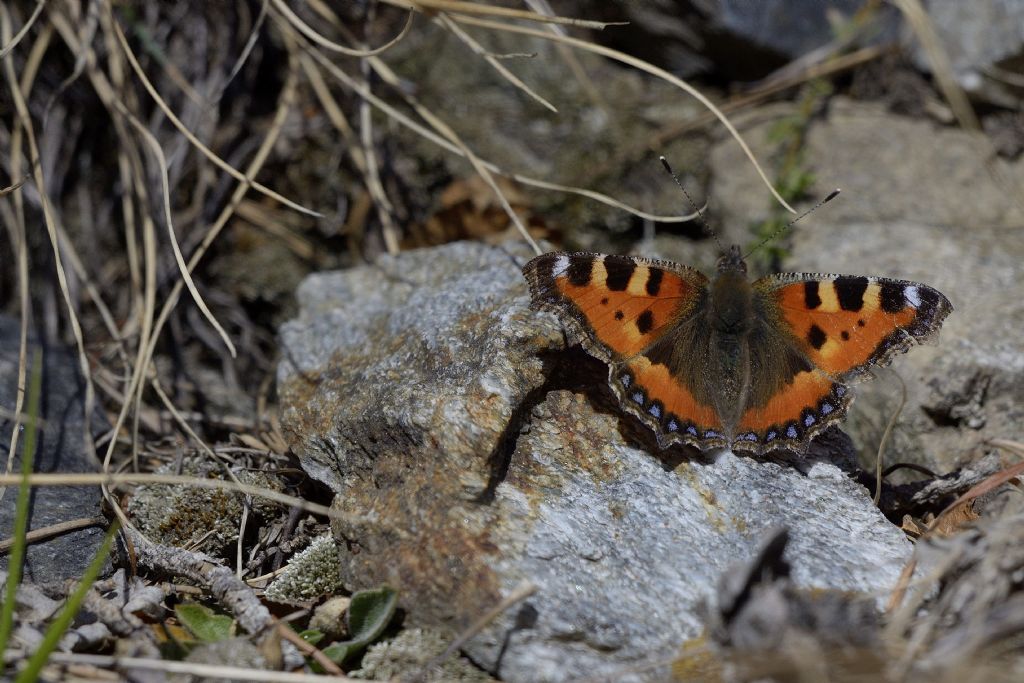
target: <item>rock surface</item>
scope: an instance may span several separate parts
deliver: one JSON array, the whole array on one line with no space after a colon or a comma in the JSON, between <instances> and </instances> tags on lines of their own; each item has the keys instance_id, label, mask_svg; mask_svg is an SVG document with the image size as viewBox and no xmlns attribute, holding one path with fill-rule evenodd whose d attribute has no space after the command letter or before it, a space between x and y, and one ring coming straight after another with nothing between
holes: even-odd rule
<instances>
[{"instance_id":1,"label":"rock surface","mask_svg":"<svg viewBox=\"0 0 1024 683\"><path fill-rule=\"evenodd\" d=\"M1004 0L974 0L968 3L957 0L928 0L927 11L942 48L948 56L954 75L961 86L973 95L984 98L1014 109L1019 108L1021 64L1024 59L1024 3ZM917 62L927 69L931 67L923 50L918 47Z\"/></svg>"},{"instance_id":2,"label":"rock surface","mask_svg":"<svg viewBox=\"0 0 1024 683\"><path fill-rule=\"evenodd\" d=\"M622 673L623 669L671 655L702 628L701 606L713 597L720 572L755 555L766 529L787 526L791 539L787 555L795 585L879 593L891 588L910 552L910 542L873 507L867 493L826 457L777 462L684 450L652 451L644 434L610 404L603 366L578 351L566 350L563 332L554 317L531 311L520 267L530 256L524 248L459 243L382 259L375 265L309 277L299 290L300 316L282 327L283 358L278 375L285 430L306 471L335 490L340 519L334 522L344 584L352 591L387 583L399 589L408 624L459 632L525 580L538 586L535 596L501 615L463 649L475 662L507 681L559 681L581 676L614 675L617 680L646 680L665 672Z\"/></svg>"},{"instance_id":3,"label":"rock surface","mask_svg":"<svg viewBox=\"0 0 1024 683\"><path fill-rule=\"evenodd\" d=\"M1011 163L991 157L986 139L978 134L890 115L874 104L858 104L836 97L825 121L812 123L807 135L805 157L817 180L808 194L819 198L838 185L844 194L795 226L785 270L886 276L925 282L946 294L955 309L943 326L938 346L915 349L892 364L908 387L908 399L887 452L888 461L914 461L944 471L972 458L987 438L1021 438L1024 434L1024 351L1019 332L1024 326L1024 299L1020 295L1020 264L1024 258L1024 206L1016 189L1024 186L1024 160ZM730 139L716 146L711 156L711 206L729 239L747 242L747 226L766 217L768 204L763 186ZM847 426L860 451L874 453L888 419L897 406L901 392L899 380L883 370L879 380L860 385ZM770 156L769 130L783 111L763 110L735 120L759 159Z\"/></svg>"},{"instance_id":4,"label":"rock surface","mask_svg":"<svg viewBox=\"0 0 1024 683\"><path fill-rule=\"evenodd\" d=\"M85 449L84 387L75 355L66 349L44 347L30 339L28 356L30 368L33 349L42 352L43 371L40 416L42 421L34 462L34 471L49 473L79 473L96 471L95 463ZM70 532L28 546L24 570L24 580L35 583L47 583L80 577L103 540L103 528L91 527ZM94 486L37 487L32 493L29 530L82 518L100 516L100 490ZM20 335L18 319L0 315L0 453L5 460L9 451L17 384L18 351ZM8 538L12 535L17 488L8 486L0 503L0 537ZM20 473L22 451L25 440L23 431L19 438L17 455L11 472ZM7 569L7 557L6 553L0 557L0 568Z\"/></svg>"}]
</instances>

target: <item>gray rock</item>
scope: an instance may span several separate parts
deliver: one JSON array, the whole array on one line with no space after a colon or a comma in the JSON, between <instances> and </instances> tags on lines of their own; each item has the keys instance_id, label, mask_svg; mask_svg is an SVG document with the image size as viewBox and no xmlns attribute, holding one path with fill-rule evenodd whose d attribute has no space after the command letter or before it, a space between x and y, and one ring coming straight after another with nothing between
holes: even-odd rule
<instances>
[{"instance_id":1,"label":"gray rock","mask_svg":"<svg viewBox=\"0 0 1024 683\"><path fill-rule=\"evenodd\" d=\"M746 41L748 49L768 50L786 58L795 58L834 41L835 31L830 20L830 12L839 21L850 20L865 4L859 0L831 0L824 2L817 0L763 0L757 3L744 0L696 0L695 5L707 8L710 20L706 33L725 33L733 40ZM895 25L895 15L886 9L881 13L886 30L891 31ZM733 44L733 51L744 49ZM709 36L705 40L715 40Z\"/></svg>"},{"instance_id":2,"label":"gray rock","mask_svg":"<svg viewBox=\"0 0 1024 683\"><path fill-rule=\"evenodd\" d=\"M1024 57L1024 3L1019 0L974 0L968 3L957 0L928 0L926 10L938 36L941 45L950 60L954 75L961 86L971 94L1017 109L1020 103L1021 61ZM923 50L918 47L916 57L920 65L930 71L931 67ZM909 41L916 43L917 39L909 30L906 34Z\"/></svg>"},{"instance_id":3,"label":"gray rock","mask_svg":"<svg viewBox=\"0 0 1024 683\"><path fill-rule=\"evenodd\" d=\"M43 346L30 339L29 350L29 367L34 349L43 352L43 370L40 418L45 422L40 430L33 471L51 473L79 473L96 471L96 464L85 448L84 384L80 375L76 356L68 350ZM102 542L103 528L93 527L74 531L28 546L24 570L24 580L36 583L46 583L80 577ZM98 487L91 486L36 487L32 492L29 530L85 517L99 517L101 495ZM9 451L17 386L19 323L15 318L0 315L0 453L5 460ZM12 535L17 488L8 486L0 502L0 536L8 538ZM20 456L25 443L24 430L19 438L17 455L11 471L20 472ZM7 569L8 555L0 555L0 568ZM93 427L95 436L99 434L99 421Z\"/></svg>"},{"instance_id":4,"label":"gray rock","mask_svg":"<svg viewBox=\"0 0 1024 683\"><path fill-rule=\"evenodd\" d=\"M457 243L380 259L375 265L309 277L299 290L300 316L282 327L283 357L278 376L285 432L306 471L332 488L340 518L333 523L345 586L352 591L387 583L397 588L408 623L454 633L463 630L525 579L540 589L529 601L502 614L463 649L475 662L507 681L559 681L583 675L615 674L617 680L639 680L659 673L618 674L622 668L671 655L702 628L700 605L713 598L720 571L755 554L766 527L787 526L790 532L789 560L795 586L881 592L892 586L910 552L909 541L872 506L868 494L826 458L798 458L788 464L720 454L715 458L688 450L648 451L641 433L609 403L601 364L578 352L566 351L563 332L554 317L531 311L520 268L529 255L524 248Z\"/></svg>"},{"instance_id":5,"label":"gray rock","mask_svg":"<svg viewBox=\"0 0 1024 683\"><path fill-rule=\"evenodd\" d=\"M789 239L793 250L783 264L785 270L885 276L924 282L945 293L955 308L943 326L938 346L915 349L892 365L908 386L908 399L887 452L889 461L914 461L943 471L972 457L988 437L1019 438L1024 434L1024 346L1017 331L1024 329L1024 299L1020 295L1020 264L1024 258L1024 208L1013 188L1024 186L1024 163L990 159L983 135L891 115L879 107L835 99L824 122L810 124L804 155L817 180L809 194L819 198L838 185L844 194L797 225ZM730 240L750 242L746 227L768 215L771 199L732 141L724 141L711 153L712 211L722 216L723 231ZM860 452L875 453L885 425L898 404L901 391L898 379L883 371L880 379L860 386L847 424ZM781 112L767 110L736 120L758 158L770 157L769 128Z\"/></svg>"}]
</instances>

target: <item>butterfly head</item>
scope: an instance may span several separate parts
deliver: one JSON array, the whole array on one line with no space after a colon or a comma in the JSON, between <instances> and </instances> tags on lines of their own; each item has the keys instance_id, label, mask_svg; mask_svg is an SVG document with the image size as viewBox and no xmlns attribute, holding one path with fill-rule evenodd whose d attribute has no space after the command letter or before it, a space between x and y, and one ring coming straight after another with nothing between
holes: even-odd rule
<instances>
[{"instance_id":1,"label":"butterfly head","mask_svg":"<svg viewBox=\"0 0 1024 683\"><path fill-rule=\"evenodd\" d=\"M737 272L746 276L747 271L747 267L739 245L732 245L727 252L720 257L717 262L717 270L719 273L730 272Z\"/></svg>"}]
</instances>

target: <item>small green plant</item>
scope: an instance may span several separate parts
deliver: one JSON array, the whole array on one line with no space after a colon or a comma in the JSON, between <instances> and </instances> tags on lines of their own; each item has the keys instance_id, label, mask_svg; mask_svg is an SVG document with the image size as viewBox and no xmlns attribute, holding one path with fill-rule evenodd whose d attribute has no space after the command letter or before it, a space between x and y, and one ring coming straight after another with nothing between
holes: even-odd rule
<instances>
[{"instance_id":1,"label":"small green plant","mask_svg":"<svg viewBox=\"0 0 1024 683\"><path fill-rule=\"evenodd\" d=\"M815 175L806 167L805 154L806 133L810 123L823 102L832 92L832 86L826 81L819 79L810 82L798 104L796 112L777 121L769 131L768 138L776 147L773 157L776 172L773 184L781 196L790 204L807 197L807 191L815 183ZM770 216L764 220L750 226L756 245L770 239L763 248L751 254L755 271L775 270L788 253L788 249L784 241L771 239L776 237L792 217L774 204Z\"/></svg>"},{"instance_id":2,"label":"small green plant","mask_svg":"<svg viewBox=\"0 0 1024 683\"><path fill-rule=\"evenodd\" d=\"M386 586L375 589L360 591L353 595L347 613L348 632L351 636L349 640L336 642L323 649L324 654L336 663L340 665L364 650L369 645L380 636L392 618L397 604L397 591ZM309 641L313 640L318 632L312 631L303 636Z\"/></svg>"},{"instance_id":3,"label":"small green plant","mask_svg":"<svg viewBox=\"0 0 1024 683\"><path fill-rule=\"evenodd\" d=\"M37 442L37 430L41 396L42 361L40 353L36 352L33 357L28 398L28 408L25 437L21 463L21 478L16 501L13 534L14 543L11 548L6 585L0 615L0 655L5 652L12 631L17 589L20 583L26 546L26 538L29 516L30 481ZM70 626L86 594L93 584L107 557L119 527L115 522L108 531L102 544L62 609L48 627L43 638L27 661L25 666L14 679L15 683L27 683L38 680L46 661Z\"/></svg>"},{"instance_id":4,"label":"small green plant","mask_svg":"<svg viewBox=\"0 0 1024 683\"><path fill-rule=\"evenodd\" d=\"M29 478L32 472L37 438L37 425L40 406L42 370L40 353L36 352L33 356L33 360L28 397L28 410L21 464L21 479L16 500L14 523L12 531L13 540L8 565L8 572L2 607L0 607L0 655L5 652L12 631L17 589L20 583L26 545L26 537L29 514L29 503L30 491Z\"/></svg>"},{"instance_id":5,"label":"small green plant","mask_svg":"<svg viewBox=\"0 0 1024 683\"><path fill-rule=\"evenodd\" d=\"M234 636L234 620L229 616L220 614L205 606L197 603L185 603L175 606L175 613L180 622L200 641L207 643L216 642L230 638Z\"/></svg>"}]
</instances>

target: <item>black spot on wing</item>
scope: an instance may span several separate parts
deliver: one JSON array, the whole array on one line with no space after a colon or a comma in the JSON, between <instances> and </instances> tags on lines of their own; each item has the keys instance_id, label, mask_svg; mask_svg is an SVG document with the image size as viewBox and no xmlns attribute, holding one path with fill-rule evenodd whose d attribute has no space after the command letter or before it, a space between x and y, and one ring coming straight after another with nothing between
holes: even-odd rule
<instances>
[{"instance_id":1,"label":"black spot on wing","mask_svg":"<svg viewBox=\"0 0 1024 683\"><path fill-rule=\"evenodd\" d=\"M624 258L605 258L604 265L607 273L606 280L606 284L609 290L614 291L624 291L628 286L630 280L635 270L636 266L632 260Z\"/></svg>"},{"instance_id":2,"label":"black spot on wing","mask_svg":"<svg viewBox=\"0 0 1024 683\"><path fill-rule=\"evenodd\" d=\"M816 309L821 305L822 301L819 294L819 282L815 281L806 281L804 284L805 305L810 309Z\"/></svg>"},{"instance_id":3,"label":"black spot on wing","mask_svg":"<svg viewBox=\"0 0 1024 683\"><path fill-rule=\"evenodd\" d=\"M636 319L636 326L641 335L646 334L652 330L654 326L654 318L652 313L650 310L646 310Z\"/></svg>"},{"instance_id":4,"label":"black spot on wing","mask_svg":"<svg viewBox=\"0 0 1024 683\"><path fill-rule=\"evenodd\" d=\"M869 282L868 278L864 277L839 277L833 283L834 289L841 309L849 311L860 311L863 305L863 296L868 286Z\"/></svg>"},{"instance_id":5,"label":"black spot on wing","mask_svg":"<svg viewBox=\"0 0 1024 683\"><path fill-rule=\"evenodd\" d=\"M567 270L567 276L570 283L575 286L580 287L588 285L591 281L594 257L590 256L572 256Z\"/></svg>"},{"instance_id":6,"label":"black spot on wing","mask_svg":"<svg viewBox=\"0 0 1024 683\"><path fill-rule=\"evenodd\" d=\"M663 271L657 268L650 268L648 271L648 279L646 285L647 294L653 297L658 295L663 277Z\"/></svg>"},{"instance_id":7,"label":"black spot on wing","mask_svg":"<svg viewBox=\"0 0 1024 683\"><path fill-rule=\"evenodd\" d=\"M820 350L827 340L827 334L818 325L812 325L808 331L807 338L808 343L816 350Z\"/></svg>"},{"instance_id":8,"label":"black spot on wing","mask_svg":"<svg viewBox=\"0 0 1024 683\"><path fill-rule=\"evenodd\" d=\"M617 310L614 315L615 319L617 320L621 320L624 318L624 314L621 310Z\"/></svg>"},{"instance_id":9,"label":"black spot on wing","mask_svg":"<svg viewBox=\"0 0 1024 683\"><path fill-rule=\"evenodd\" d=\"M881 309L887 313L895 313L901 311L906 305L906 299L904 293L905 286L902 283L886 281L881 283L880 294L880 301Z\"/></svg>"}]
</instances>

